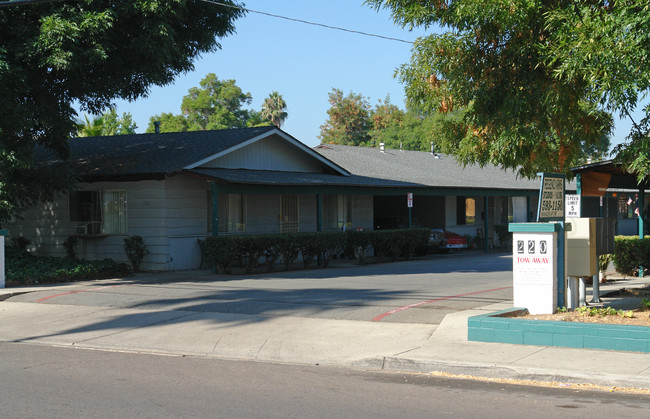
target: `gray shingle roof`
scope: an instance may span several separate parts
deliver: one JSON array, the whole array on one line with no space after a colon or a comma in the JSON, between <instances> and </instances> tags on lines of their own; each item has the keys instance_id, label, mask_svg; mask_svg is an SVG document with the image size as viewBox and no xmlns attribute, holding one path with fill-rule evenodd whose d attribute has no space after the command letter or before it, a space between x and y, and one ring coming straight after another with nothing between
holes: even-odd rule
<instances>
[{"instance_id":1,"label":"gray shingle roof","mask_svg":"<svg viewBox=\"0 0 650 419\"><path fill-rule=\"evenodd\" d=\"M329 144L324 144L316 147L316 151L328 159L345 168L354 175L382 179L387 181L406 182L423 186L442 188L471 188L523 190L538 190L540 185L539 179L518 179L516 173L512 171L506 171L491 165L483 167L475 166L468 166L464 168L452 156L444 155L436 156L428 152L387 149L383 152L376 148L358 147Z\"/></svg>"},{"instance_id":2,"label":"gray shingle roof","mask_svg":"<svg viewBox=\"0 0 650 419\"><path fill-rule=\"evenodd\" d=\"M74 138L70 140L71 168L76 175L82 177L103 176L168 174L176 172L193 163L226 150L277 128L273 126L224 130L170 133L125 135L82 138ZM47 164L58 164L63 162L44 149L38 149L36 155L36 161Z\"/></svg>"}]
</instances>

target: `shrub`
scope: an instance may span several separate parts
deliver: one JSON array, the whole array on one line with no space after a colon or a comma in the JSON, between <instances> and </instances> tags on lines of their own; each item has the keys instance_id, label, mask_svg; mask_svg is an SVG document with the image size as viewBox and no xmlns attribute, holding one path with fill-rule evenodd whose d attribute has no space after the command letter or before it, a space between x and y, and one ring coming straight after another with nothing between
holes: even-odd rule
<instances>
[{"instance_id":1,"label":"shrub","mask_svg":"<svg viewBox=\"0 0 650 419\"><path fill-rule=\"evenodd\" d=\"M27 252L27 247L31 244L31 240L27 238L23 237L11 237L10 242L10 247L14 249L19 252Z\"/></svg>"},{"instance_id":2,"label":"shrub","mask_svg":"<svg viewBox=\"0 0 650 419\"><path fill-rule=\"evenodd\" d=\"M205 243L205 247L206 253L214 263L218 272L231 273L233 261L239 256L238 242L234 239L238 236L214 236L206 238Z\"/></svg>"},{"instance_id":3,"label":"shrub","mask_svg":"<svg viewBox=\"0 0 650 419\"><path fill-rule=\"evenodd\" d=\"M332 257L341 253L345 250L346 237L344 232L340 232L327 232L319 233L319 240L321 241L321 245L323 253L322 261L324 266L327 267Z\"/></svg>"},{"instance_id":4,"label":"shrub","mask_svg":"<svg viewBox=\"0 0 650 419\"><path fill-rule=\"evenodd\" d=\"M289 270L291 266L300 253L299 243L296 234L282 234L278 236L278 248L279 252L282 257L284 265L285 270Z\"/></svg>"},{"instance_id":5,"label":"shrub","mask_svg":"<svg viewBox=\"0 0 650 419\"><path fill-rule=\"evenodd\" d=\"M124 263L117 263L109 259L98 261L89 261L67 258L45 257L38 257L25 252L20 252L13 249L6 253L6 282L8 286L15 286L35 284L53 283L127 276L131 273L130 267Z\"/></svg>"},{"instance_id":6,"label":"shrub","mask_svg":"<svg viewBox=\"0 0 650 419\"><path fill-rule=\"evenodd\" d=\"M359 264L364 264L365 262L367 252L372 244L372 238L374 231L366 231L362 230L358 231L352 230L348 230L346 233L346 238L347 246L352 252L359 260Z\"/></svg>"},{"instance_id":7,"label":"shrub","mask_svg":"<svg viewBox=\"0 0 650 419\"><path fill-rule=\"evenodd\" d=\"M225 273L231 273L234 261L246 259L245 272L251 272L253 268L257 266L259 258L263 256L266 258L266 265L269 271L273 270L277 260L282 257L285 270L289 270L298 256L302 255L303 267L308 268L318 256L323 265L327 266L332 256L342 252L346 247L356 250L360 263L364 263L367 250L374 245L376 253L390 252L395 260L400 255L411 256L415 248L426 246L430 234L428 229L403 229L404 230L326 232L274 234L235 236L213 236L205 239L205 253L216 265L218 270Z\"/></svg>"},{"instance_id":8,"label":"shrub","mask_svg":"<svg viewBox=\"0 0 650 419\"><path fill-rule=\"evenodd\" d=\"M613 262L617 271L627 275L634 275L640 266L646 267L650 267L650 238L640 239L634 236L617 236L615 239Z\"/></svg>"},{"instance_id":9,"label":"shrub","mask_svg":"<svg viewBox=\"0 0 650 419\"><path fill-rule=\"evenodd\" d=\"M150 253L147 248L142 237L138 235L135 235L124 238L124 243L123 247L126 254L127 258L131 264L135 272L139 272L140 268L140 264L146 255Z\"/></svg>"}]
</instances>

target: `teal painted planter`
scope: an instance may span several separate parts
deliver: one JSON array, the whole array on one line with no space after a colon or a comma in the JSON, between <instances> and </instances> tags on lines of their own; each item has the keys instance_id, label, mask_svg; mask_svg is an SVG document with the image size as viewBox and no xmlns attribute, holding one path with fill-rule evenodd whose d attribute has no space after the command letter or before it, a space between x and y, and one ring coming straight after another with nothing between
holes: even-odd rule
<instances>
[{"instance_id":1,"label":"teal painted planter","mask_svg":"<svg viewBox=\"0 0 650 419\"><path fill-rule=\"evenodd\" d=\"M640 352L650 352L650 327L606 324L535 320L507 317L519 313L527 313L526 309L514 308L484 315L475 316L468 318L468 340L473 341L520 344L527 345L548 346L610 350Z\"/></svg>"}]
</instances>

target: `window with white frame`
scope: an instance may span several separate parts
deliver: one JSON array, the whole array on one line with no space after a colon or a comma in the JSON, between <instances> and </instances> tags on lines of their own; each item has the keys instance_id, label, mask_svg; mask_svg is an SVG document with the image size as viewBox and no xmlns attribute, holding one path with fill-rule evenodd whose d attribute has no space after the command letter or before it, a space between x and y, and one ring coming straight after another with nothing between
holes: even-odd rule
<instances>
[{"instance_id":1,"label":"window with white frame","mask_svg":"<svg viewBox=\"0 0 650 419\"><path fill-rule=\"evenodd\" d=\"M70 221L75 225L75 234L84 235L122 235L127 234L127 204L126 191L120 190L106 190L104 191L92 190L90 191L75 191L69 194L69 203Z\"/></svg>"}]
</instances>

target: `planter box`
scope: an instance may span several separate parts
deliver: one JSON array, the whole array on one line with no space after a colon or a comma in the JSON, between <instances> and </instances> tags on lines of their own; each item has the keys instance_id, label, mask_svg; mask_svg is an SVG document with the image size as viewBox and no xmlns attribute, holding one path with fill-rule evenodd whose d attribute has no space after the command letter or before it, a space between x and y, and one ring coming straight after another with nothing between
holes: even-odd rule
<instances>
[{"instance_id":1,"label":"planter box","mask_svg":"<svg viewBox=\"0 0 650 419\"><path fill-rule=\"evenodd\" d=\"M473 341L531 345L611 350L641 352L650 352L650 327L640 326L537 320L525 319L510 317L519 313L527 313L526 309L514 308L489 314L470 317L468 321L468 340Z\"/></svg>"}]
</instances>

